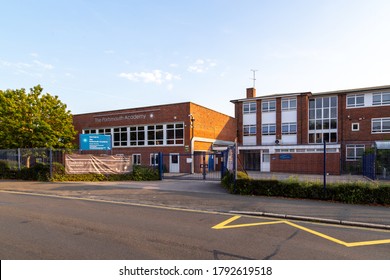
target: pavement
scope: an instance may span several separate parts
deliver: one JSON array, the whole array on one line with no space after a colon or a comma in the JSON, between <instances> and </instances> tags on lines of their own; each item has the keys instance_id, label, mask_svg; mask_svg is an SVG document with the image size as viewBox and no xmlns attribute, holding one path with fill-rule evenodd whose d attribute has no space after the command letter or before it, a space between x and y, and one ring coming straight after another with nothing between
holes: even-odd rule
<instances>
[{"instance_id":1,"label":"pavement","mask_svg":"<svg viewBox=\"0 0 390 280\"><path fill-rule=\"evenodd\" d=\"M279 219L298 220L382 229L390 230L390 206L372 205L353 205L335 202L255 196L244 196L230 194L221 186L220 182L208 181L170 180L143 182L126 181L120 182L36 182L12 180L0 180L0 192L33 193L54 196L132 203L136 205L153 205L164 206L171 208L190 209L242 215L251 215L269 217Z\"/></svg>"}]
</instances>

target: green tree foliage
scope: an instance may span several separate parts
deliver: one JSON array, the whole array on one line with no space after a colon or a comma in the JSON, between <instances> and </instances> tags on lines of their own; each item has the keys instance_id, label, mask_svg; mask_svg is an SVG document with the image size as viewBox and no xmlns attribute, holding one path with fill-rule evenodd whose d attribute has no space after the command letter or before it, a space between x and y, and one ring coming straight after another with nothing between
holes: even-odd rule
<instances>
[{"instance_id":1,"label":"green tree foliage","mask_svg":"<svg viewBox=\"0 0 390 280\"><path fill-rule=\"evenodd\" d=\"M4 91L0 90L0 149L13 148L34 148L41 147L64 148L71 148L73 145L73 141L76 133L73 125L71 113L59 99L58 96L53 96L47 93L42 95L43 88L38 84L27 93L25 89L19 89L13 90L9 89Z\"/></svg>"}]
</instances>

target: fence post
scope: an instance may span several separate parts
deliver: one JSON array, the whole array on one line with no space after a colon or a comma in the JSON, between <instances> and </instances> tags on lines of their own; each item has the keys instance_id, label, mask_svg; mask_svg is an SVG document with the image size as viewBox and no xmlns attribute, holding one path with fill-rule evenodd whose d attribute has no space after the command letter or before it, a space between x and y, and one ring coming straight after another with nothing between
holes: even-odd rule
<instances>
[{"instance_id":1,"label":"fence post","mask_svg":"<svg viewBox=\"0 0 390 280\"><path fill-rule=\"evenodd\" d=\"M52 180L53 176L53 154L52 147L50 147L49 152L49 156L50 172L50 177Z\"/></svg>"},{"instance_id":2,"label":"fence post","mask_svg":"<svg viewBox=\"0 0 390 280\"><path fill-rule=\"evenodd\" d=\"M158 155L158 162L159 176L159 180L162 180L163 178L163 156L162 152L159 152Z\"/></svg>"},{"instance_id":3,"label":"fence post","mask_svg":"<svg viewBox=\"0 0 390 280\"><path fill-rule=\"evenodd\" d=\"M19 147L17 150L18 167L18 171L22 170L21 169L21 150Z\"/></svg>"},{"instance_id":4,"label":"fence post","mask_svg":"<svg viewBox=\"0 0 390 280\"><path fill-rule=\"evenodd\" d=\"M203 180L206 180L206 154L207 153L203 152L202 159L202 166L201 164L202 170Z\"/></svg>"},{"instance_id":5,"label":"fence post","mask_svg":"<svg viewBox=\"0 0 390 280\"><path fill-rule=\"evenodd\" d=\"M324 165L323 169L324 167L323 173L324 171L323 178L323 189L325 195L326 189L326 178L327 174L326 169L326 142L324 139Z\"/></svg>"}]
</instances>

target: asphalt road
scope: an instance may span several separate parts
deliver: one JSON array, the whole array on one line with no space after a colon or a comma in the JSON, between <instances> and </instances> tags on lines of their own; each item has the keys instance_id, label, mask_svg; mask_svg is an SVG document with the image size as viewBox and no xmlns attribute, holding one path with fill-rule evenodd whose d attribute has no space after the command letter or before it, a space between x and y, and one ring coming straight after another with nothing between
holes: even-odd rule
<instances>
[{"instance_id":1,"label":"asphalt road","mask_svg":"<svg viewBox=\"0 0 390 280\"><path fill-rule=\"evenodd\" d=\"M242 259L297 259L301 260L314 259L379 259L390 260L390 231L346 227L253 217L233 215L211 211L191 209L180 209L167 206L144 206L131 202L107 201L79 198L51 197L44 194L14 194L2 192L0 196L0 259L113 259L117 260L124 259L180 259L184 260L199 259L235 260Z\"/></svg>"}]
</instances>

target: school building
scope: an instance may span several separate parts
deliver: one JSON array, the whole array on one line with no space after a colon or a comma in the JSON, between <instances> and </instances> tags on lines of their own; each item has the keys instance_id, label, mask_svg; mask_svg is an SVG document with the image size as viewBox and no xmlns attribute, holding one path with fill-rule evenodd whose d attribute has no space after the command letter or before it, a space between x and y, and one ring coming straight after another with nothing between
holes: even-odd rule
<instances>
[{"instance_id":1,"label":"school building","mask_svg":"<svg viewBox=\"0 0 390 280\"><path fill-rule=\"evenodd\" d=\"M125 155L131 157L132 165L145 165L152 166L158 163L157 155L161 152L168 157L165 166L167 172L186 173L196 172L199 167L197 155L204 155L209 152L221 150L234 143L236 132L236 124L234 118L191 102L180 103L110 111L98 112L73 115L73 121L74 125L79 134L100 134L111 135L112 141L112 155ZM211 165L209 170L218 170L221 164L220 158L214 158L207 162ZM192 156L183 157L184 154Z\"/></svg>"},{"instance_id":2,"label":"school building","mask_svg":"<svg viewBox=\"0 0 390 280\"><path fill-rule=\"evenodd\" d=\"M326 143L326 149L327 173L337 175L353 169L360 163L363 154L366 150L379 146L390 147L390 86L379 86L366 88L352 89L319 93L303 92L256 96L256 88L248 88L245 98L230 101L235 104L235 116L237 124L237 135L239 158L244 169L266 172L280 172L321 174L323 172L324 142Z\"/></svg>"}]
</instances>

